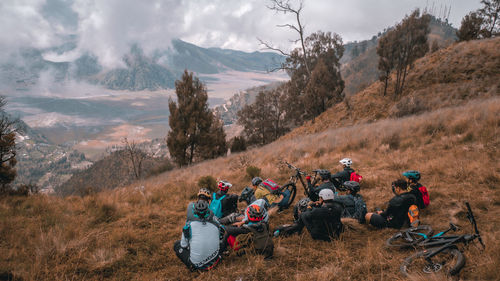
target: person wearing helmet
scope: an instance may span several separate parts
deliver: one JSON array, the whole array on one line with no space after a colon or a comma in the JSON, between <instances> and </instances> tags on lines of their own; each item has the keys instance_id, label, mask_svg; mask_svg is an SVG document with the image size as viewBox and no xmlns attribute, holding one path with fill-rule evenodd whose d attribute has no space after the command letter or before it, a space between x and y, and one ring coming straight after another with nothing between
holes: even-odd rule
<instances>
[{"instance_id":1,"label":"person wearing helmet","mask_svg":"<svg viewBox=\"0 0 500 281\"><path fill-rule=\"evenodd\" d=\"M208 205L210 205L211 196L210 195L210 190L206 188L200 188L197 194L197 201L203 201L207 202ZM194 206L196 202L192 202L188 204L187 209L187 221L193 220L195 218L194 213ZM212 212L210 209L208 210L211 212Z\"/></svg>"},{"instance_id":2,"label":"person wearing helmet","mask_svg":"<svg viewBox=\"0 0 500 281\"><path fill-rule=\"evenodd\" d=\"M218 191L212 194L212 199L210 203L210 208L214 213L217 218L222 218L227 216L237 211L238 195L228 193L229 189L233 186L230 182L224 180L218 181Z\"/></svg>"},{"instance_id":3,"label":"person wearing helmet","mask_svg":"<svg viewBox=\"0 0 500 281\"><path fill-rule=\"evenodd\" d=\"M407 182L402 179L398 179L392 183L392 190L395 195L388 203L388 206L385 211L380 211L373 213L366 213L365 219L367 223L378 228L386 228L386 227L398 229L405 225L405 224L409 224L408 209L416 203L416 199L414 195L407 191Z\"/></svg>"},{"instance_id":4,"label":"person wearing helmet","mask_svg":"<svg viewBox=\"0 0 500 281\"><path fill-rule=\"evenodd\" d=\"M343 211L343 206L339 203L334 201L334 192L330 189L326 188L319 191L319 200L315 202L310 202L308 207L310 210L301 214L300 219L302 223L308 230L312 238L317 240L330 241L334 238L338 238L343 229L343 226L341 220L341 215Z\"/></svg>"},{"instance_id":5,"label":"person wearing helmet","mask_svg":"<svg viewBox=\"0 0 500 281\"><path fill-rule=\"evenodd\" d=\"M292 224L287 224L281 225L275 228L273 232L275 237L282 236L289 236L295 233L298 233L303 227L301 229L299 222L300 215L307 210L308 207L310 202L311 202L310 198L306 197L301 199L300 199L294 207L294 211L293 214L294 220Z\"/></svg>"},{"instance_id":6,"label":"person wearing helmet","mask_svg":"<svg viewBox=\"0 0 500 281\"><path fill-rule=\"evenodd\" d=\"M362 196L358 193L360 190L360 184L355 181L348 181L343 184L346 189L346 195L340 195L335 197L335 201L340 202L344 207L344 211L342 215L343 218L352 218L356 219L360 223L365 223L365 216L367 212L366 208L366 204Z\"/></svg>"},{"instance_id":7,"label":"person wearing helmet","mask_svg":"<svg viewBox=\"0 0 500 281\"><path fill-rule=\"evenodd\" d=\"M193 212L193 217L187 221L182 231L181 240L174 242L173 249L179 259L191 270L209 270L215 267L221 261L221 243L224 236L224 228L218 222L209 208L208 202L204 200L199 200L193 204L192 210Z\"/></svg>"},{"instance_id":8,"label":"person wearing helmet","mask_svg":"<svg viewBox=\"0 0 500 281\"><path fill-rule=\"evenodd\" d=\"M307 205L306 210L300 213L299 217L292 229L287 231L294 233L300 233L305 226L312 238L316 240L328 241L328 242L335 238L338 238L343 229L343 226L341 220L341 215L343 211L343 205L334 201L334 192L330 189L326 188L319 192L319 201L310 201Z\"/></svg>"},{"instance_id":9,"label":"person wearing helmet","mask_svg":"<svg viewBox=\"0 0 500 281\"><path fill-rule=\"evenodd\" d=\"M272 214L278 211L289 198L290 194L288 190L286 192L288 193L273 193L262 185L263 181L260 177L256 177L252 179L252 188L254 192L255 199L263 199L268 203L269 208L268 213Z\"/></svg>"},{"instance_id":10,"label":"person wearing helmet","mask_svg":"<svg viewBox=\"0 0 500 281\"><path fill-rule=\"evenodd\" d=\"M259 205L259 200L264 204L264 199L260 199L249 205L245 211L245 217L241 226L227 226L225 236L223 240L224 244L223 248L226 249L229 245L233 250L238 251L251 246L255 249L256 253L265 255L267 257L272 256L274 247L270 236L268 223L265 220L267 213L265 206ZM247 234L252 233L253 238L249 240ZM254 245L249 245L250 242Z\"/></svg>"},{"instance_id":11,"label":"person wearing helmet","mask_svg":"<svg viewBox=\"0 0 500 281\"><path fill-rule=\"evenodd\" d=\"M315 201L319 200L319 192L324 189L329 189L335 192L336 190L334 185L331 181L331 175L329 171L324 169L320 169L318 170L314 170L314 172L316 172L319 177L315 177L314 182L311 182L311 180L310 176L307 176L306 179L308 189L307 193L309 198L313 201ZM319 185L317 185L316 186L318 178L320 181Z\"/></svg>"},{"instance_id":12,"label":"person wearing helmet","mask_svg":"<svg viewBox=\"0 0 500 281\"><path fill-rule=\"evenodd\" d=\"M350 181L351 177L351 173L356 172L352 168L352 160L349 158L343 158L338 162L342 165L343 169L342 171L336 173L331 176L333 184L338 188L343 185L344 182L349 181Z\"/></svg>"},{"instance_id":13,"label":"person wearing helmet","mask_svg":"<svg viewBox=\"0 0 500 281\"><path fill-rule=\"evenodd\" d=\"M421 177L420 172L415 170L409 170L411 171L407 171L402 174L407 180L409 192L413 194L416 198L417 200L416 204L420 210L421 210L428 206L430 202L429 195L426 187L419 183L419 181Z\"/></svg>"}]
</instances>

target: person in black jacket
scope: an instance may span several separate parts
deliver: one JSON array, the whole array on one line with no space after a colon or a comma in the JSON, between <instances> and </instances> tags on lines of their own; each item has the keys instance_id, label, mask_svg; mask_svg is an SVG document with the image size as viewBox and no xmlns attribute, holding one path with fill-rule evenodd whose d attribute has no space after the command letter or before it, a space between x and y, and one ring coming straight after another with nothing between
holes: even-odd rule
<instances>
[{"instance_id":1,"label":"person in black jacket","mask_svg":"<svg viewBox=\"0 0 500 281\"><path fill-rule=\"evenodd\" d=\"M383 228L387 227L399 229L404 225L409 223L408 210L410 206L416 204L416 200L415 196L407 191L407 184L405 180L400 179L392 182L392 190L396 195L389 201L387 209L384 211L379 211L375 213L367 213L365 217L366 222L378 228Z\"/></svg>"},{"instance_id":2,"label":"person in black jacket","mask_svg":"<svg viewBox=\"0 0 500 281\"><path fill-rule=\"evenodd\" d=\"M330 189L327 188L320 191L319 196L319 201L315 202L310 202L308 210L300 214L300 217L293 232L297 232L300 233L305 226L313 239L326 241L330 242L334 238L338 238L343 229L341 220L341 215L343 211L343 207L340 203L334 202L334 192Z\"/></svg>"},{"instance_id":3,"label":"person in black jacket","mask_svg":"<svg viewBox=\"0 0 500 281\"><path fill-rule=\"evenodd\" d=\"M210 207L213 211L214 205L215 201L216 202L220 199L221 214L220 217L216 214L218 212L214 211L214 212L218 218L223 218L237 211L237 204L239 196L236 194L232 194L228 193L229 188L233 185L227 181L221 180L218 184L219 191L213 194ZM224 197L221 199L219 198Z\"/></svg>"},{"instance_id":4,"label":"person in black jacket","mask_svg":"<svg viewBox=\"0 0 500 281\"><path fill-rule=\"evenodd\" d=\"M316 179L312 183L310 176L307 176L306 178L308 189L308 196L311 200L312 201L318 201L319 199L319 195L320 191L324 189L329 189L333 191L331 192L335 192L336 190L334 185L331 181L331 173L327 170L322 169L320 170L314 170L318 173L320 180L321 178L321 182L320 184L316 186Z\"/></svg>"},{"instance_id":5,"label":"person in black jacket","mask_svg":"<svg viewBox=\"0 0 500 281\"><path fill-rule=\"evenodd\" d=\"M343 170L334 174L331 176L333 184L334 184L336 188L338 188L343 185L343 183L350 180L351 173L355 171L351 168L352 162L353 161L349 158L343 158L343 159L338 162L343 166Z\"/></svg>"},{"instance_id":6,"label":"person in black jacket","mask_svg":"<svg viewBox=\"0 0 500 281\"><path fill-rule=\"evenodd\" d=\"M335 201L342 203L344 207L344 211L342 215L343 218L352 218L358 220L359 223L365 223L365 216L367 212L366 209L366 204L362 196L358 193L360 190L360 183L353 181L348 181L344 183L347 194L341 195L335 197Z\"/></svg>"}]
</instances>

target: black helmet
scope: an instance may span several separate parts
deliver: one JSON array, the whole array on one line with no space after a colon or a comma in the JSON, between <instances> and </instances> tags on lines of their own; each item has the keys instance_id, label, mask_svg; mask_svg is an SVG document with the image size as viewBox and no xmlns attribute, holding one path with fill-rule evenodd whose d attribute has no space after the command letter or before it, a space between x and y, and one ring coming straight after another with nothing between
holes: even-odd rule
<instances>
[{"instance_id":1,"label":"black helmet","mask_svg":"<svg viewBox=\"0 0 500 281\"><path fill-rule=\"evenodd\" d=\"M356 193L360 191L360 184L358 182L354 181L347 181L343 184L346 189L351 191L352 193Z\"/></svg>"},{"instance_id":2,"label":"black helmet","mask_svg":"<svg viewBox=\"0 0 500 281\"><path fill-rule=\"evenodd\" d=\"M408 179L416 181L420 180L421 176L419 171L414 170L410 170L408 171L407 171L402 174L403 176L408 178Z\"/></svg>"},{"instance_id":3,"label":"black helmet","mask_svg":"<svg viewBox=\"0 0 500 281\"><path fill-rule=\"evenodd\" d=\"M249 220L249 221L254 222L258 222L263 220L264 210L265 209L255 204L254 203L247 208L246 213Z\"/></svg>"},{"instance_id":4,"label":"black helmet","mask_svg":"<svg viewBox=\"0 0 500 281\"><path fill-rule=\"evenodd\" d=\"M251 182L253 186L258 186L261 182L262 184L262 179L259 177L254 177Z\"/></svg>"},{"instance_id":5,"label":"black helmet","mask_svg":"<svg viewBox=\"0 0 500 281\"><path fill-rule=\"evenodd\" d=\"M198 200L194 205L194 215L200 218L201 219L206 218L209 214L209 206L207 201L203 200Z\"/></svg>"},{"instance_id":6,"label":"black helmet","mask_svg":"<svg viewBox=\"0 0 500 281\"><path fill-rule=\"evenodd\" d=\"M322 180L326 180L331 178L331 174L330 171L323 169L319 169L321 170L317 170Z\"/></svg>"},{"instance_id":7,"label":"black helmet","mask_svg":"<svg viewBox=\"0 0 500 281\"><path fill-rule=\"evenodd\" d=\"M238 200L239 202L246 201L247 204L249 204L255 200L252 200L254 196L254 190L248 186L244 188L240 195Z\"/></svg>"},{"instance_id":8,"label":"black helmet","mask_svg":"<svg viewBox=\"0 0 500 281\"><path fill-rule=\"evenodd\" d=\"M306 211L307 208L309 203L311 200L307 197L300 199L297 203L294 208L294 219L297 221L299 218L299 211L302 212Z\"/></svg>"}]
</instances>

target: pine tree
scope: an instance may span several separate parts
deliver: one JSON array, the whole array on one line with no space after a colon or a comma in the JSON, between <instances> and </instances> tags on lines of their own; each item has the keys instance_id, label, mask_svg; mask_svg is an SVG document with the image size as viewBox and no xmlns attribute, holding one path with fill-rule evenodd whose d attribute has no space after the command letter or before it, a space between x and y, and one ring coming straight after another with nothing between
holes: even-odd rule
<instances>
[{"instance_id":1,"label":"pine tree","mask_svg":"<svg viewBox=\"0 0 500 281\"><path fill-rule=\"evenodd\" d=\"M430 31L429 26L430 16L426 14L420 15L418 8L410 16L406 16L401 23L397 25L394 29L387 32L380 40L378 51L380 57L379 64L379 69L383 71L379 78L385 82L385 86L384 95L387 88L387 82L389 78L390 69L394 68L396 72L395 89L394 95L398 95L402 93L406 79L408 73L415 60L423 56L428 52L429 48L427 37Z\"/></svg>"},{"instance_id":2,"label":"pine tree","mask_svg":"<svg viewBox=\"0 0 500 281\"><path fill-rule=\"evenodd\" d=\"M170 100L169 103L170 116L169 120L170 130L167 137L167 145L171 156L178 165L181 166L192 164L198 158L200 159L211 158L206 154L207 146L215 144L212 141L217 127L213 127L214 117L207 104L208 96L204 85L186 69L180 81L179 79L175 83L177 102ZM222 150L220 144L217 144L218 148L216 154Z\"/></svg>"},{"instance_id":3,"label":"pine tree","mask_svg":"<svg viewBox=\"0 0 500 281\"><path fill-rule=\"evenodd\" d=\"M480 35L481 27L483 23L483 19L476 13L475 12L471 12L462 19L460 28L456 33L459 42L462 41L466 41L478 39Z\"/></svg>"}]
</instances>

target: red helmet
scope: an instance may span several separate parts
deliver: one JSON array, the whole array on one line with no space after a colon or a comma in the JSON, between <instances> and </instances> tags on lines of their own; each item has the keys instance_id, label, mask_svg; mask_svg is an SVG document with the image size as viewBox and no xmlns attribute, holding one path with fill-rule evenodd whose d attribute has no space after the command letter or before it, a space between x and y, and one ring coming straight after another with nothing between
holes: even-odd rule
<instances>
[{"instance_id":1,"label":"red helmet","mask_svg":"<svg viewBox=\"0 0 500 281\"><path fill-rule=\"evenodd\" d=\"M262 208L255 204L252 204L247 208L246 213L249 220L249 221L254 222L258 222L263 220L264 211L263 208Z\"/></svg>"},{"instance_id":2,"label":"red helmet","mask_svg":"<svg viewBox=\"0 0 500 281\"><path fill-rule=\"evenodd\" d=\"M222 191L227 191L231 186L232 188L232 184L226 181L222 180L218 182L218 188Z\"/></svg>"}]
</instances>

